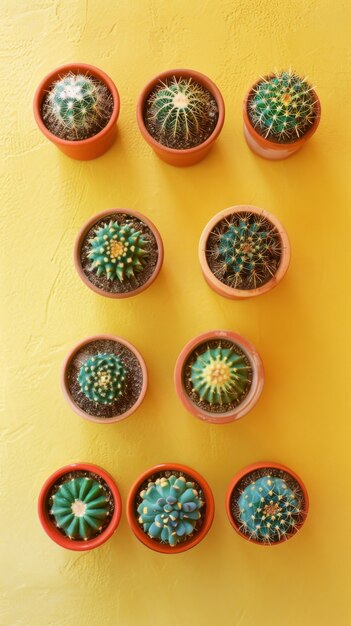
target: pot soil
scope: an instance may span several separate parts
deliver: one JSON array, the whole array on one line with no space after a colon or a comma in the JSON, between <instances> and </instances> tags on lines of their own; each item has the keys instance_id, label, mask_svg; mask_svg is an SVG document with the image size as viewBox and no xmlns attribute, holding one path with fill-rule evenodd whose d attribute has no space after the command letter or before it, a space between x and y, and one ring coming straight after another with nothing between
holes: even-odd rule
<instances>
[{"instance_id":1,"label":"pot soil","mask_svg":"<svg viewBox=\"0 0 351 626\"><path fill-rule=\"evenodd\" d=\"M79 415L91 421L101 424L113 423L124 419L130 415L139 407L143 400L147 389L147 372L145 363L141 355L134 346L122 338L111 335L96 335L88 338L78 343L70 352L64 362L61 379L61 386L65 398L73 410ZM102 363L100 370L95 361L95 371L98 370L99 384L97 391L97 397L88 391L84 394L81 379L85 366L91 365L91 358L99 359L99 355L112 355L112 359L118 358L118 368L122 368L122 390L119 386L118 374L115 369L110 376L111 381L108 385L106 378L106 370L110 369ZM112 395L115 399L110 400L111 383L113 387ZM96 382L95 378L90 382L90 387ZM91 370L87 375L91 379Z\"/></svg>"}]
</instances>

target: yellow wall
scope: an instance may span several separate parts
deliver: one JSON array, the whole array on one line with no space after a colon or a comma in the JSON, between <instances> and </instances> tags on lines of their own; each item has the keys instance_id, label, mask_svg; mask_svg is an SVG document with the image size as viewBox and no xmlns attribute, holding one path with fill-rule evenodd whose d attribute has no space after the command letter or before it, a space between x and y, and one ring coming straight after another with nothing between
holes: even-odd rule
<instances>
[{"instance_id":1,"label":"yellow wall","mask_svg":"<svg viewBox=\"0 0 351 626\"><path fill-rule=\"evenodd\" d=\"M3 470L1 507L2 593L1 626L350 626L351 622L347 584L350 568L349 422L350 394L349 340L350 290L350 209L347 185L350 170L349 93L351 66L349 29L351 14L349 0L191 0L85 0L3 0L0 27L2 59L1 131L7 154L1 192L1 354L5 392L1 434ZM48 474L65 463L84 459L102 465L116 478L125 504L128 489L140 471L168 459L189 464L204 474L214 490L217 512L211 532L199 546L184 554L167 557L148 550L128 530L125 514L113 539L92 553L76 554L60 549L43 533L36 515L37 493ZM213 293L203 282L197 258L197 243L204 224L215 212L236 203L254 203L278 215L290 234L293 256L289 273L277 289L259 299L231 303ZM198 166L184 170L165 165L156 158L140 136L135 119L136 100L143 84L157 72L176 66L195 68L210 76L221 89L228 109L223 131L210 156ZM266 368L266 386L258 406L240 422L221 427L208 425L187 414L176 397L172 379L175 360L185 342L199 332L218 327L233 329L248 337L260 351ZM101 66L116 81L122 101L118 139L112 150L96 162L74 162L64 156L39 133L32 116L31 99L38 82L51 68L75 59ZM133 208L145 213L157 224L165 240L165 265L156 283L138 298L118 302L96 296L79 281L72 264L72 247L78 228L93 213L115 206ZM120 334L140 347L150 370L150 387L142 409L123 422L105 428L81 419L66 405L59 390L59 371L67 350L80 338L99 331ZM290 65L311 79L322 101L322 122L310 145L290 160L274 163L258 159L248 149L242 136L241 103L246 88L260 74ZM247 463L267 459L280 461L294 468L304 479L311 497L310 515L302 532L287 544L264 550L237 537L225 517L224 495L232 474Z\"/></svg>"}]
</instances>

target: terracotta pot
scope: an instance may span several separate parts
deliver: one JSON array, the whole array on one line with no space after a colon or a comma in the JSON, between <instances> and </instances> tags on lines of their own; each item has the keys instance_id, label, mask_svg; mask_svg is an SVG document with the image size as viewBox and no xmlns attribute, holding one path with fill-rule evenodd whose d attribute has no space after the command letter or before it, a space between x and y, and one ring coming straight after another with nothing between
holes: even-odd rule
<instances>
[{"instance_id":1,"label":"terracotta pot","mask_svg":"<svg viewBox=\"0 0 351 626\"><path fill-rule=\"evenodd\" d=\"M101 334L88 337L78 342L71 350L66 357L62 368L61 377L61 387L63 395L73 411L80 416L92 422L100 424L111 424L122 420L126 418L136 411L141 404L146 394L148 382L148 376L145 362L139 351L133 345L123 338L114 335L106 334ZM117 342L125 346L136 356L142 371L142 388L139 396L135 403L128 410L121 414L107 418L94 416L87 413L76 404L71 394L68 383L68 373L71 361L79 350L88 344L103 339Z\"/></svg>"},{"instance_id":2,"label":"terracotta pot","mask_svg":"<svg viewBox=\"0 0 351 626\"><path fill-rule=\"evenodd\" d=\"M136 537L145 545L154 551L166 554L173 554L183 552L192 548L202 540L208 532L211 526L213 521L215 505L212 492L206 480L198 473L194 470L184 465L173 463L163 463L155 466L142 473L134 483L131 488L128 495L126 512L129 525ZM206 512L204 522L198 532L187 540L173 547L158 542L147 535L138 522L137 516L135 513L135 500L142 485L151 476L166 471L176 471L181 472L188 476L197 483L201 487L204 497L206 505Z\"/></svg>"},{"instance_id":3,"label":"terracotta pot","mask_svg":"<svg viewBox=\"0 0 351 626\"><path fill-rule=\"evenodd\" d=\"M225 424L239 419L251 411L258 400L262 392L264 381L264 371L262 362L260 357L253 345L246 339L240 335L231 331L219 330L204 332L188 342L181 352L176 363L174 375L174 380L176 389L178 396L186 409L194 416L207 422L215 424ZM213 339L219 339L231 341L239 346L245 353L251 364L253 373L252 384L249 392L242 402L230 412L222 413L210 413L199 407L192 401L187 393L183 383L184 375L184 367L187 360L191 353L200 345Z\"/></svg>"},{"instance_id":4,"label":"terracotta pot","mask_svg":"<svg viewBox=\"0 0 351 626\"><path fill-rule=\"evenodd\" d=\"M278 143L266 139L255 130L249 118L247 108L249 96L254 88L262 79L258 79L251 87L248 91L243 102L243 123L244 135L247 143L251 150L260 156L269 160L279 160L287 158L302 148L305 144L312 136L316 131L320 121L321 109L320 101L315 91L312 91L315 101L316 118L313 124L305 134L301 138L289 143ZM269 74L266 78L271 78Z\"/></svg>"},{"instance_id":5,"label":"terracotta pot","mask_svg":"<svg viewBox=\"0 0 351 626\"><path fill-rule=\"evenodd\" d=\"M163 244L160 233L152 222L147 217L140 213L130 209L117 208L105 210L91 217L83 226L79 232L75 242L74 251L74 265L81 279L91 290L100 295L111 298L120 299L134 296L142 292L150 286L157 277L162 267L164 254ZM103 218L118 213L124 213L135 217L145 223L152 232L156 240L158 249L158 259L153 273L147 281L139 287L126 293L111 293L99 288L91 282L83 270L81 263L81 250L85 236L93 226Z\"/></svg>"},{"instance_id":6,"label":"terracotta pot","mask_svg":"<svg viewBox=\"0 0 351 626\"><path fill-rule=\"evenodd\" d=\"M249 537L242 532L231 514L231 499L232 493L240 480L246 475L257 470L267 468L272 468L283 471L291 475L298 483L302 492L305 504L304 515L304 519L294 534L301 528L307 516L309 507L309 500L307 490L300 477L293 471L289 468L281 464L274 462L257 462L259 463L254 463L245 467L235 474L230 483L226 495L225 506L230 523L238 534L249 542L266 546L271 546L284 543L295 535L291 535L286 539L282 539L270 544L261 542Z\"/></svg>"},{"instance_id":7,"label":"terracotta pot","mask_svg":"<svg viewBox=\"0 0 351 626\"><path fill-rule=\"evenodd\" d=\"M51 141L63 152L68 156L74 159L81 160L89 160L94 159L100 156L110 148L114 141L116 133L116 124L120 108L120 99L116 86L108 75L98 68L86 63L70 63L61 66L49 73L40 83L35 93L33 104L34 116L39 128L46 137ZM41 116L41 107L43 99L51 84L62 76L70 71L74 73L82 72L93 76L106 85L113 97L114 103L113 111L110 119L105 127L99 132L93 136L83 140L74 141L62 139L53 134L45 125Z\"/></svg>"},{"instance_id":8,"label":"terracotta pot","mask_svg":"<svg viewBox=\"0 0 351 626\"><path fill-rule=\"evenodd\" d=\"M139 97L137 105L137 121L142 135L146 141L163 161L176 166L191 166L203 159L207 154L221 131L224 122L225 110L224 102L221 93L213 81L203 74L193 70L183 69L175 69L165 71L157 75L145 85ZM144 112L146 100L154 88L159 82L174 76L177 77L192 78L199 84L206 88L212 95L215 99L218 107L218 119L217 124L214 130L207 140L195 147L182 150L166 147L153 138L146 128L144 121Z\"/></svg>"},{"instance_id":9,"label":"terracotta pot","mask_svg":"<svg viewBox=\"0 0 351 626\"><path fill-rule=\"evenodd\" d=\"M209 286L217 293L222 296L232 299L245 299L263 294L274 288L283 278L289 266L291 253L289 239L286 231L277 218L270 213L258 207L250 205L238 205L227 208L215 215L206 225L201 235L199 245L199 257L202 271L205 279ZM281 241L282 250L280 264L276 273L272 278L260 287L253 289L238 289L230 287L221 281L214 275L209 266L206 255L207 243L210 234L217 223L236 212L248 212L257 214L269 220L275 227L278 230Z\"/></svg>"},{"instance_id":10,"label":"terracotta pot","mask_svg":"<svg viewBox=\"0 0 351 626\"><path fill-rule=\"evenodd\" d=\"M85 551L93 549L103 544L110 538L117 528L120 520L122 508L120 493L112 477L104 470L98 466L87 463L73 463L57 469L45 482L41 489L38 500L38 513L41 524L44 530L53 541L64 548L75 551ZM94 538L84 541L71 540L60 532L55 525L49 515L47 502L49 493L51 489L60 478L66 474L79 470L91 472L100 476L108 486L114 498L114 510L109 524L99 535Z\"/></svg>"}]
</instances>

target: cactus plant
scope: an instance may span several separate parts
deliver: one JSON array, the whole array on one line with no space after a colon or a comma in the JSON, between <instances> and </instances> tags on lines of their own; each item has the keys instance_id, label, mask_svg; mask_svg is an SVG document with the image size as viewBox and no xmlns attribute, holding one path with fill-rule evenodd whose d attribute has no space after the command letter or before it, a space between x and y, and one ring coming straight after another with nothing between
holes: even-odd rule
<instances>
[{"instance_id":1,"label":"cactus plant","mask_svg":"<svg viewBox=\"0 0 351 626\"><path fill-rule=\"evenodd\" d=\"M196 360L191 367L191 383L194 391L199 395L200 399L216 405L229 404L242 398L246 393L251 383L250 379L251 367L248 363L247 357L242 352L238 354L235 350L234 345L230 348L224 348L220 345L215 348L209 348L198 355Z\"/></svg>"},{"instance_id":2,"label":"cactus plant","mask_svg":"<svg viewBox=\"0 0 351 626\"><path fill-rule=\"evenodd\" d=\"M144 268L146 259L149 255L148 244L141 231L137 231L128 221L121 225L116 221L110 220L109 223L99 227L95 232L94 237L89 240L90 248L88 256L92 263L91 269L96 271L97 276L104 275L110 280L117 280L121 282L135 277L135 274L139 272Z\"/></svg>"},{"instance_id":3,"label":"cactus plant","mask_svg":"<svg viewBox=\"0 0 351 626\"><path fill-rule=\"evenodd\" d=\"M53 503L50 512L54 518L56 526L62 530L69 539L82 540L86 541L100 532L109 520L110 512L110 508L109 499L101 484L95 480L86 476L82 476L65 481L58 488L55 494L51 496Z\"/></svg>"},{"instance_id":4,"label":"cactus plant","mask_svg":"<svg viewBox=\"0 0 351 626\"><path fill-rule=\"evenodd\" d=\"M149 482L146 488L139 493L141 501L137 509L140 516L139 523L151 538L174 547L196 531L196 526L201 518L200 510L204 505L194 483L188 480L182 474L178 477L172 473L168 478L164 476L157 478L155 482Z\"/></svg>"},{"instance_id":5,"label":"cactus plant","mask_svg":"<svg viewBox=\"0 0 351 626\"><path fill-rule=\"evenodd\" d=\"M128 371L118 355L112 353L99 353L88 358L82 365L78 374L78 380L82 393L90 400L102 404L111 404L123 394L125 387L126 378Z\"/></svg>"},{"instance_id":6,"label":"cactus plant","mask_svg":"<svg viewBox=\"0 0 351 626\"><path fill-rule=\"evenodd\" d=\"M272 141L283 143L295 141L305 134L313 124L316 118L316 103L313 89L305 78L301 78L291 70L279 72L262 79L253 87L248 104L248 112L252 125L263 137Z\"/></svg>"}]
</instances>

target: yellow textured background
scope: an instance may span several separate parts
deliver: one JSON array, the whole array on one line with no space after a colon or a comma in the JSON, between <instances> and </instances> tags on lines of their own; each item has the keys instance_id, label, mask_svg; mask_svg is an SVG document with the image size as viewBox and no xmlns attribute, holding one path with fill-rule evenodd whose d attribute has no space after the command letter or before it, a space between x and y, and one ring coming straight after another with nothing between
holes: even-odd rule
<instances>
[{"instance_id":1,"label":"yellow textured background","mask_svg":"<svg viewBox=\"0 0 351 626\"><path fill-rule=\"evenodd\" d=\"M85 0L2 0L0 30L2 54L1 134L6 150L1 187L1 364L3 385L1 511L1 626L349 626L350 516L349 472L350 422L350 195L347 190L350 167L349 89L351 73L350 40L351 9L348 0L176 0ZM148 550L130 533L124 513L118 531L106 545L85 555L67 552L50 541L39 525L36 512L37 493L48 474L65 463L86 460L105 467L117 480L125 506L128 490L138 473L156 463L170 460L186 463L203 473L213 488L217 509L213 529L198 547L182 555L164 556ZM270 294L244 302L230 302L216 295L203 282L197 258L198 238L207 220L219 210L238 203L254 203L274 213L286 225L292 244L292 265L282 284ZM242 421L222 427L204 424L184 411L173 389L173 364L186 341L199 332L218 327L233 329L248 337L261 353L266 369L266 385L258 406ZM220 87L226 103L226 122L216 146L205 161L190 169L171 168L157 159L140 136L135 119L136 100L143 84L157 72L181 65L207 73ZM42 76L61 63L78 60L98 65L114 78L122 99L118 138L112 150L95 162L75 162L64 156L38 132L32 114L32 95ZM165 242L165 262L161 275L151 288L134 299L114 301L94 295L78 278L72 264L72 246L79 227L90 215L109 207L129 207L145 213L158 225ZM66 352L79 338L98 332L118 333L137 345L146 359L150 376L149 391L141 410L123 422L106 427L87 422L70 411L59 390L59 371ZM322 101L322 121L316 136L302 152L286 161L274 163L258 159L248 149L242 136L241 101L248 86L260 74L290 65L310 77ZM310 516L302 532L289 543L267 550L245 542L235 534L225 516L224 495L232 475L247 463L268 459L283 462L303 476L311 498Z\"/></svg>"}]
</instances>

